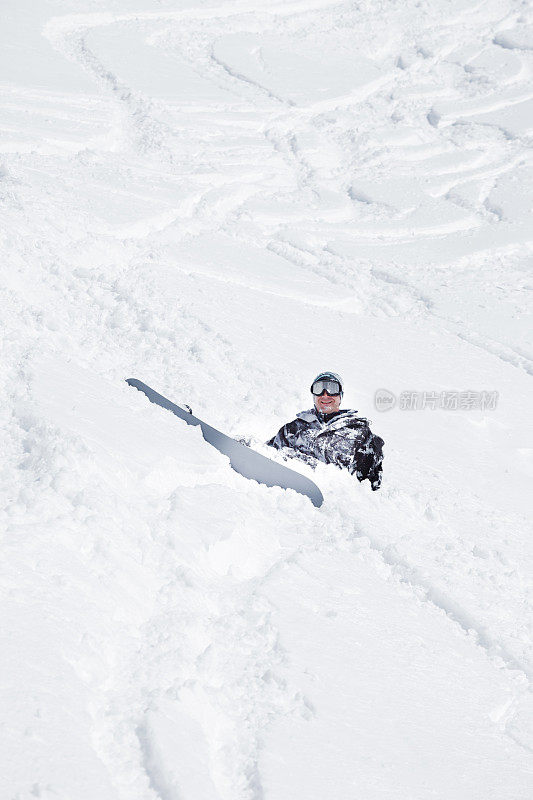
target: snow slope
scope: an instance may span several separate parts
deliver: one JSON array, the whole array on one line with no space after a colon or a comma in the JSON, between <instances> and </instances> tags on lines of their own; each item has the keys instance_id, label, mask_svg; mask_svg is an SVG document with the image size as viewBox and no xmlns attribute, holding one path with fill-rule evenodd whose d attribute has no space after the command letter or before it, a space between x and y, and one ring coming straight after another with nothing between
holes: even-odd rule
<instances>
[{"instance_id":1,"label":"snow slope","mask_svg":"<svg viewBox=\"0 0 533 800\"><path fill-rule=\"evenodd\" d=\"M533 795L531 436L531 145L533 44L530 8L513 0L382 0L312 0L209 2L194 0L5 0L0 49L0 169L2 280L2 480L0 798L66 800L525 800ZM250 436L260 445L309 401L309 380L322 369L334 369L346 378L345 404L358 409L386 441L383 488L376 494L332 467L300 468L320 484L326 499L320 510L300 495L246 481L192 429L130 389L123 378L136 376L229 434ZM497 407L376 411L373 396L378 389L401 392L498 391Z\"/></svg>"}]
</instances>

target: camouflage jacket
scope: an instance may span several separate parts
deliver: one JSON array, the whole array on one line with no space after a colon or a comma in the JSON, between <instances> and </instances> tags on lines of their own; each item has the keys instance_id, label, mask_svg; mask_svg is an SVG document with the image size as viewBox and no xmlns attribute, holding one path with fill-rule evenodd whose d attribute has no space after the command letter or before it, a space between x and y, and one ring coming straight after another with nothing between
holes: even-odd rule
<instances>
[{"instance_id":1,"label":"camouflage jacket","mask_svg":"<svg viewBox=\"0 0 533 800\"><path fill-rule=\"evenodd\" d=\"M317 460L328 464L332 463L341 468L345 468L360 480L369 479L373 490L377 490L381 485L383 455L382 450L384 441L370 431L369 420L357 416L354 410L341 410L331 417L319 413L315 409L299 412L295 420L284 425L279 431L267 444L284 452L288 456L301 458L314 467Z\"/></svg>"}]
</instances>

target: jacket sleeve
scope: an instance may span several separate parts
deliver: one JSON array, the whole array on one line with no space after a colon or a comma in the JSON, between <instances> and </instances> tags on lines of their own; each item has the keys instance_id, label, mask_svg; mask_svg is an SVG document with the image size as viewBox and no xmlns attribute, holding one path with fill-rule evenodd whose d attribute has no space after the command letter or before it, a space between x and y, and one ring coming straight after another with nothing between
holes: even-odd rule
<instances>
[{"instance_id":1,"label":"jacket sleeve","mask_svg":"<svg viewBox=\"0 0 533 800\"><path fill-rule=\"evenodd\" d=\"M278 432L276 435L266 442L267 445L275 448L280 450L285 447L289 447L290 445L287 439L287 425L284 425Z\"/></svg>"},{"instance_id":2,"label":"jacket sleeve","mask_svg":"<svg viewBox=\"0 0 533 800\"><path fill-rule=\"evenodd\" d=\"M372 433L371 446L373 457L372 463L368 472L368 478L371 484L372 491L374 491L380 488L382 479L383 445L385 441L378 436L373 434Z\"/></svg>"},{"instance_id":3,"label":"jacket sleeve","mask_svg":"<svg viewBox=\"0 0 533 800\"><path fill-rule=\"evenodd\" d=\"M371 432L370 428L368 428L368 433L365 439L364 445L355 453L354 462L349 472L355 473L360 482L368 478L372 489L374 491L380 488L382 477L382 472L383 450L384 440Z\"/></svg>"}]
</instances>

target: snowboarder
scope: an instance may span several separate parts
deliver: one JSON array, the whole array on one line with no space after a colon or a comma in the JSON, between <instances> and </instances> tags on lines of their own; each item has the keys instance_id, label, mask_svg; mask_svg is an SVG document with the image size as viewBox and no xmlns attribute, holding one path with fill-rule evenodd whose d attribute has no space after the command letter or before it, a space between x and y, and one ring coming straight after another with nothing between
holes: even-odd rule
<instances>
[{"instance_id":1,"label":"snowboarder","mask_svg":"<svg viewBox=\"0 0 533 800\"><path fill-rule=\"evenodd\" d=\"M310 388L314 399L314 409L300 412L294 420L284 425L279 431L267 444L281 451L288 456L301 458L313 466L319 461L347 469L361 481L368 479L373 490L379 489L382 476L383 440L371 432L368 420L358 416L355 410L339 409L343 393L343 383L339 375L331 372L321 372L314 380Z\"/></svg>"}]
</instances>

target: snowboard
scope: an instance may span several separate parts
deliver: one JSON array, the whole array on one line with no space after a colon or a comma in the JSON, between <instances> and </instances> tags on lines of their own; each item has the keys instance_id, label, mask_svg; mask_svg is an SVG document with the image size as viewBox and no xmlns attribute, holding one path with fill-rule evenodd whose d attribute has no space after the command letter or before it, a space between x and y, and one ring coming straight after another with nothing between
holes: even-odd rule
<instances>
[{"instance_id":1,"label":"snowboard","mask_svg":"<svg viewBox=\"0 0 533 800\"><path fill-rule=\"evenodd\" d=\"M144 393L148 400L173 413L189 425L200 426L203 437L207 442L229 458L231 466L234 470L246 478L254 480L269 487L278 486L284 489L291 489L309 498L315 507L320 507L323 502L323 496L317 485L310 479L282 464L276 462L250 448L206 423L187 410L175 404L138 379L130 378L126 382L131 386Z\"/></svg>"}]
</instances>

